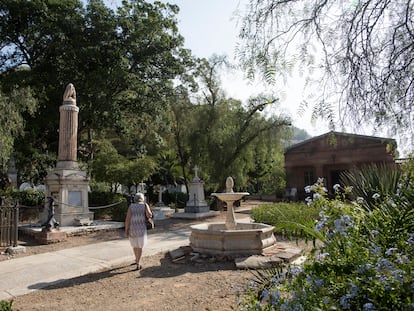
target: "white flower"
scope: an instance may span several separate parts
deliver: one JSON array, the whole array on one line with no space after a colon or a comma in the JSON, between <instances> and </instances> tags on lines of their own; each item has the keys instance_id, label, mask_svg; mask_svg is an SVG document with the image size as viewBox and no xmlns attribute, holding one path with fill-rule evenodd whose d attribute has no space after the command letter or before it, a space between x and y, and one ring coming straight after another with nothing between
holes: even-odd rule
<instances>
[{"instance_id":1,"label":"white flower","mask_svg":"<svg viewBox=\"0 0 414 311\"><path fill-rule=\"evenodd\" d=\"M380 196L380 194L376 193L374 194L373 194L372 198L374 199L378 199Z\"/></svg>"},{"instance_id":2,"label":"white flower","mask_svg":"<svg viewBox=\"0 0 414 311\"><path fill-rule=\"evenodd\" d=\"M364 198L362 197L358 197L357 196L356 201L358 204L363 204L364 202Z\"/></svg>"}]
</instances>

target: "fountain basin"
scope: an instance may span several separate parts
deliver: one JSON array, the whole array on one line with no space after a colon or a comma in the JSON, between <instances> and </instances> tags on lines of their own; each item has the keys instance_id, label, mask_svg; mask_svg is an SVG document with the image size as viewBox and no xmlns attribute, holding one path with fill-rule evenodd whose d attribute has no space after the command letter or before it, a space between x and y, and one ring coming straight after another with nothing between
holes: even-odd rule
<instances>
[{"instance_id":1,"label":"fountain basin","mask_svg":"<svg viewBox=\"0 0 414 311\"><path fill-rule=\"evenodd\" d=\"M244 196L247 196L251 193L247 192L230 192L226 193L212 193L211 195L216 197L220 200L221 200L225 202L227 201L232 202L239 200Z\"/></svg>"},{"instance_id":2,"label":"fountain basin","mask_svg":"<svg viewBox=\"0 0 414 311\"><path fill-rule=\"evenodd\" d=\"M194 251L204 254L211 255L223 255L227 256L242 255L248 255L261 254L267 249L272 247L276 242L273 232L274 227L269 225L258 223L237 223L235 229L231 230L226 229L226 223L203 223L191 226L190 245Z\"/></svg>"}]
</instances>

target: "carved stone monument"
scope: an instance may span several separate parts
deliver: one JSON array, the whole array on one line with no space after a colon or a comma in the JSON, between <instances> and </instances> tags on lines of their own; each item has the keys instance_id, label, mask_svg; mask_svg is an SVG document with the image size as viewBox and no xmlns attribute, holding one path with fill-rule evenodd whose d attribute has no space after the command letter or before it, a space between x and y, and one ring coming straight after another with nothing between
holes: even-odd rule
<instances>
[{"instance_id":1,"label":"carved stone monument","mask_svg":"<svg viewBox=\"0 0 414 311\"><path fill-rule=\"evenodd\" d=\"M204 182L199 178L198 173L199 167L198 169L197 164L194 168L195 175L189 186L189 199L184 209L185 213L205 213L209 212L209 207L205 200L204 187Z\"/></svg>"},{"instance_id":2,"label":"carved stone monument","mask_svg":"<svg viewBox=\"0 0 414 311\"><path fill-rule=\"evenodd\" d=\"M89 178L85 171L81 170L77 161L77 145L78 115L79 109L76 105L76 92L73 84L68 84L63 96L63 102L59 109L60 113L59 139L58 160L56 167L52 172L48 174L45 180L45 193L46 197L52 197L55 203L54 217L61 226L68 226L90 224L93 219L93 212L89 212L88 201ZM47 221L47 211L45 211L43 217L43 222Z\"/></svg>"},{"instance_id":3,"label":"carved stone monument","mask_svg":"<svg viewBox=\"0 0 414 311\"><path fill-rule=\"evenodd\" d=\"M153 215L154 220L161 220L171 216L174 212L174 210L167 206L166 207L164 203L162 200L163 186L160 185L156 188L158 188L158 201L154 206L152 209Z\"/></svg>"}]
</instances>

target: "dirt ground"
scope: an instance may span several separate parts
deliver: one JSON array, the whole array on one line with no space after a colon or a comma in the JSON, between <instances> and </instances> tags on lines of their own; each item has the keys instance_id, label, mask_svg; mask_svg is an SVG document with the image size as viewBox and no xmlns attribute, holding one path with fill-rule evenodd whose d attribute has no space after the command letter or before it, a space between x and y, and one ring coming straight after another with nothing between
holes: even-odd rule
<instances>
[{"instance_id":1,"label":"dirt ground","mask_svg":"<svg viewBox=\"0 0 414 311\"><path fill-rule=\"evenodd\" d=\"M162 310L213 310L217 311L232 310L238 310L237 303L239 295L244 293L248 281L254 277L251 271L236 269L234 262L216 259L212 258L200 261L172 262L168 254L160 253L153 256L143 258L142 263L144 268L140 271L134 271L135 267L128 264L114 267L91 274L74 278L38 291L14 298L12 306L14 310L146 310L155 311ZM47 245L40 245L28 237L20 237L20 245L26 246L26 253L18 254L11 258L5 254L0 255L0 260L12 260L19 257L109 240L123 238L123 229L119 230L101 231L85 235L69 237L66 241ZM166 230L172 230L187 227L197 221L174 219L158 221L156 228L148 234L152 234ZM203 222L225 221L225 211L221 215L201 221ZM247 206L254 207L259 202L251 202L242 205L243 209Z\"/></svg>"}]
</instances>

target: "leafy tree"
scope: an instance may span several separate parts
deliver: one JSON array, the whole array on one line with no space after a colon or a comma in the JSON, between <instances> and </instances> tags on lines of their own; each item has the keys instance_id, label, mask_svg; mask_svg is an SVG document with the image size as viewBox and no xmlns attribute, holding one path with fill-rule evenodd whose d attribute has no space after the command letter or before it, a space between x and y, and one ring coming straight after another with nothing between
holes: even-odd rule
<instances>
[{"instance_id":1,"label":"leafy tree","mask_svg":"<svg viewBox=\"0 0 414 311\"><path fill-rule=\"evenodd\" d=\"M253 77L258 69L269 81L275 78L275 74L290 72L296 62L302 73L309 69L309 77L318 82L316 95L305 106L312 102L314 117L329 118L333 127L335 120L335 106L339 104L338 116L343 125L352 124L358 127L361 123L372 124L377 127L387 126L395 132L411 132L413 128L413 112L414 78L412 74L414 67L414 49L413 30L414 7L410 1L386 1L380 0L344 1L315 0L317 1L293 0L276 1L251 0L246 14L243 18L240 34L242 40L239 56L248 73ZM322 76L311 76L318 69L322 70Z\"/></svg>"},{"instance_id":2,"label":"leafy tree","mask_svg":"<svg viewBox=\"0 0 414 311\"><path fill-rule=\"evenodd\" d=\"M191 150L189 140L189 138L192 132L197 126L194 116L195 110L195 106L186 97L184 98L177 97L174 104L170 104L172 142L170 144L176 152L177 160L181 170L181 174L176 173L181 177L188 190L189 175L188 177L189 162L191 158Z\"/></svg>"},{"instance_id":3,"label":"leafy tree","mask_svg":"<svg viewBox=\"0 0 414 311\"><path fill-rule=\"evenodd\" d=\"M123 150L124 154L140 156L157 151L164 143L160 133L165 120L164 113L167 97L172 91L174 79L184 76L186 68L191 62L190 52L182 48L183 38L178 32L176 17L179 7L159 2L150 3L142 0L123 1L116 13L105 6L102 0L89 0L84 8L82 1L31 1L1 0L0 13L0 80L4 92L8 93L16 83L31 86L39 103L37 117L24 116L27 122L25 139L18 145L30 145L41 153L56 153L57 147L58 110L66 84L72 81L77 91L77 103L80 109L79 122L82 156L87 160L93 158L92 140L104 129L121 138L129 150Z\"/></svg>"},{"instance_id":4,"label":"leafy tree","mask_svg":"<svg viewBox=\"0 0 414 311\"><path fill-rule=\"evenodd\" d=\"M236 181L237 188L247 186L248 173L257 169L256 161L258 157L263 160L266 156L273 160L272 153L276 153L282 138L284 138L290 123L286 118L274 116L266 117L263 112L265 108L276 103L277 99L261 95L250 99L247 105L243 106L240 101L226 98L222 92L218 78L218 70L225 62L225 58L214 56L210 61L202 60L199 67L198 71L201 82L202 97L194 112L195 128L190 132L189 141L192 161L202 167L203 171L210 182L217 183L222 190L227 176L232 176ZM264 157L260 157L257 152L264 151Z\"/></svg>"},{"instance_id":5,"label":"leafy tree","mask_svg":"<svg viewBox=\"0 0 414 311\"><path fill-rule=\"evenodd\" d=\"M91 174L96 182L104 182L110 184L112 191L116 191L120 185L130 186L133 185L138 185L141 181L149 178L154 172L156 168L156 163L150 157L129 160L125 157L119 154L118 152L111 142L107 140L100 140L95 142L96 146L96 157L91 163Z\"/></svg>"},{"instance_id":6,"label":"leafy tree","mask_svg":"<svg viewBox=\"0 0 414 311\"><path fill-rule=\"evenodd\" d=\"M176 185L178 180L180 177L180 172L176 155L173 150L164 151L159 153L156 159L158 168L157 172L152 176L152 181L157 184L172 185Z\"/></svg>"},{"instance_id":7,"label":"leafy tree","mask_svg":"<svg viewBox=\"0 0 414 311\"><path fill-rule=\"evenodd\" d=\"M36 101L33 97L30 88L21 88L19 89L14 89L7 95L0 91L0 109L2 112L0 116L0 173L5 173L7 169L8 163L11 156L16 138L23 133L24 125L23 113L34 114L36 110Z\"/></svg>"}]
</instances>

